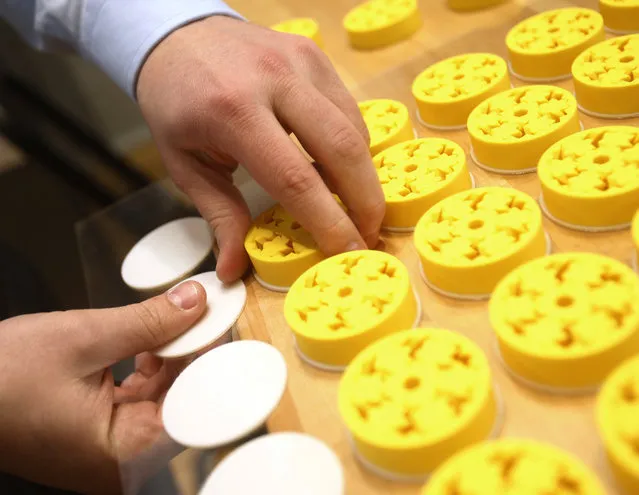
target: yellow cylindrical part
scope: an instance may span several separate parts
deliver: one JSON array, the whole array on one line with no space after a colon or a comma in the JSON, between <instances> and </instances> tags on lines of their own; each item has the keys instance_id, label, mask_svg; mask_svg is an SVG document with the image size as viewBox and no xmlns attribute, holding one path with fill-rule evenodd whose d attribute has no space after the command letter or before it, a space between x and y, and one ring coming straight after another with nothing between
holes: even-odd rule
<instances>
[{"instance_id":1,"label":"yellow cylindrical part","mask_svg":"<svg viewBox=\"0 0 639 495\"><path fill-rule=\"evenodd\" d=\"M606 28L614 32L624 34L634 32L639 32L639 0L599 0L599 9L603 17Z\"/></svg>"},{"instance_id":2,"label":"yellow cylindrical part","mask_svg":"<svg viewBox=\"0 0 639 495\"><path fill-rule=\"evenodd\" d=\"M374 157L374 163L386 199L386 211L382 227L393 229L409 229L414 228L420 217L438 201L458 192L470 189L473 185L467 168L465 154L460 146L449 140L437 138L422 138L408 141L392 146Z\"/></svg>"},{"instance_id":3,"label":"yellow cylindrical part","mask_svg":"<svg viewBox=\"0 0 639 495\"><path fill-rule=\"evenodd\" d=\"M353 438L356 451L367 462L390 476L424 477L453 454L467 446L487 439L495 427L498 414L490 368L486 357L479 347L467 338L457 333L440 329L416 329L396 333L372 344L357 355L342 377L339 388L339 408L341 416Z\"/></svg>"},{"instance_id":4,"label":"yellow cylindrical part","mask_svg":"<svg viewBox=\"0 0 639 495\"><path fill-rule=\"evenodd\" d=\"M449 58L430 66L417 76L412 85L412 92L417 104L419 117L424 124L431 127L450 128L465 126L469 115L476 106L489 97L510 88L510 81L506 62L499 56L486 53L470 53Z\"/></svg>"},{"instance_id":5,"label":"yellow cylindrical part","mask_svg":"<svg viewBox=\"0 0 639 495\"><path fill-rule=\"evenodd\" d=\"M448 0L448 5L451 9L459 11L469 11L478 10L494 6L505 2L507 0Z\"/></svg>"},{"instance_id":6,"label":"yellow cylindrical part","mask_svg":"<svg viewBox=\"0 0 639 495\"><path fill-rule=\"evenodd\" d=\"M387 99L375 99L361 102L358 105L370 135L370 147L371 155L374 156L393 145L415 138L415 133L407 107L399 101Z\"/></svg>"},{"instance_id":7,"label":"yellow cylindrical part","mask_svg":"<svg viewBox=\"0 0 639 495\"><path fill-rule=\"evenodd\" d=\"M324 44L317 21L311 18L293 18L295 19L290 19L271 26L271 29L281 32L303 36L313 40L320 48L324 49Z\"/></svg>"}]
</instances>

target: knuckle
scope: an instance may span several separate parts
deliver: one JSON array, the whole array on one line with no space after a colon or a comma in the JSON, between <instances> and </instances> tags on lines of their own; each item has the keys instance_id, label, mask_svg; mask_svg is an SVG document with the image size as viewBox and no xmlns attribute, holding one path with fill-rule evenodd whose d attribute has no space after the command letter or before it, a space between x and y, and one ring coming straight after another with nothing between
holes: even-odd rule
<instances>
[{"instance_id":1,"label":"knuckle","mask_svg":"<svg viewBox=\"0 0 639 495\"><path fill-rule=\"evenodd\" d=\"M276 176L276 183L291 201L309 194L313 190L315 181L313 176L311 167L305 168L297 166L292 166L288 167L283 167Z\"/></svg>"},{"instance_id":2,"label":"knuckle","mask_svg":"<svg viewBox=\"0 0 639 495\"><path fill-rule=\"evenodd\" d=\"M359 158L369 154L362 138L351 126L342 125L337 127L336 127L330 131L328 141L333 150L340 158L349 159Z\"/></svg>"},{"instance_id":3,"label":"knuckle","mask_svg":"<svg viewBox=\"0 0 639 495\"><path fill-rule=\"evenodd\" d=\"M247 113L251 99L240 87L229 87L227 88L221 88L210 96L207 107L211 109L213 113L224 121L236 120Z\"/></svg>"},{"instance_id":4,"label":"knuckle","mask_svg":"<svg viewBox=\"0 0 639 495\"><path fill-rule=\"evenodd\" d=\"M293 72L291 62L283 52L275 49L264 49L258 56L257 63L258 72L278 79L286 76Z\"/></svg>"},{"instance_id":5,"label":"knuckle","mask_svg":"<svg viewBox=\"0 0 639 495\"><path fill-rule=\"evenodd\" d=\"M131 308L134 313L135 317L139 323L139 328L142 335L141 336L144 342L150 342L152 347L156 347L162 345L164 342L164 328L162 319L156 310L148 302L144 301L144 302L132 305Z\"/></svg>"},{"instance_id":6,"label":"knuckle","mask_svg":"<svg viewBox=\"0 0 639 495\"><path fill-rule=\"evenodd\" d=\"M302 36L298 36L294 43L293 48L296 54L303 59L310 61L314 63L319 63L323 56L323 52L321 50L314 41L308 38Z\"/></svg>"}]
</instances>

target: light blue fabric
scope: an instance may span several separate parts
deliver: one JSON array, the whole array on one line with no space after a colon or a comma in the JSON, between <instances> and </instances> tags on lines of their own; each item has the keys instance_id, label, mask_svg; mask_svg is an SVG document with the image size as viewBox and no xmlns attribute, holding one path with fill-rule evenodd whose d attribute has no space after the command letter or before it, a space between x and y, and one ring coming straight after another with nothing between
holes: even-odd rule
<instances>
[{"instance_id":1,"label":"light blue fabric","mask_svg":"<svg viewBox=\"0 0 639 495\"><path fill-rule=\"evenodd\" d=\"M52 50L70 49L77 52L85 58L94 62L130 95L134 97L137 78L141 66L152 49L169 34L178 28L196 20L213 15L225 15L242 18L221 0L0 0L0 15L15 27L31 44L39 49Z\"/></svg>"}]
</instances>

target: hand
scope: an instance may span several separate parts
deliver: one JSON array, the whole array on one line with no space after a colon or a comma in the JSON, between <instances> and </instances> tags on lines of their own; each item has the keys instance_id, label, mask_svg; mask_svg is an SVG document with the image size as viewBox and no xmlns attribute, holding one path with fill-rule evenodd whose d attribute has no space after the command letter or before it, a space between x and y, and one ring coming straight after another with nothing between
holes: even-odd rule
<instances>
[{"instance_id":1,"label":"hand","mask_svg":"<svg viewBox=\"0 0 639 495\"><path fill-rule=\"evenodd\" d=\"M247 268L248 260L242 244L250 223L247 206L231 180L238 161L268 193L282 204L314 237L322 251L329 255L376 245L385 207L384 197L369 152L369 135L356 103L343 85L327 57L311 40L298 36L280 33L228 17L214 16L178 29L158 45L142 67L137 86L138 101L173 180L191 198L202 215L214 229L220 252L217 267L218 276L227 283L240 277ZM293 132L305 149L321 166L317 171L290 138L288 132ZM332 186L350 212L348 216L334 200L326 183Z\"/></svg>"},{"instance_id":2,"label":"hand","mask_svg":"<svg viewBox=\"0 0 639 495\"><path fill-rule=\"evenodd\" d=\"M202 286L194 282L185 282L167 293L135 305L111 309L76 311L21 316L0 322L0 470L40 483L78 492L102 494L133 493L152 470L164 464L180 450L164 434L159 407L165 393L184 363L165 362L145 352L168 342L182 333L195 322L206 307L206 294ZM117 388L108 366L136 354L136 371Z\"/></svg>"}]
</instances>

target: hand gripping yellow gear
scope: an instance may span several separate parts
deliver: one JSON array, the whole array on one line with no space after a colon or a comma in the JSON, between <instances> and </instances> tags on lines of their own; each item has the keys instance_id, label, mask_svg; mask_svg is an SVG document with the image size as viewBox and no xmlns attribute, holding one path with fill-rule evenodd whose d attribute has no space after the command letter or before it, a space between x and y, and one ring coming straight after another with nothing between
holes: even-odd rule
<instances>
[{"instance_id":1,"label":"hand gripping yellow gear","mask_svg":"<svg viewBox=\"0 0 639 495\"><path fill-rule=\"evenodd\" d=\"M606 28L611 32L617 34L627 34L635 32L639 32L639 0L599 0L599 9L603 17Z\"/></svg>"},{"instance_id":2,"label":"hand gripping yellow gear","mask_svg":"<svg viewBox=\"0 0 639 495\"><path fill-rule=\"evenodd\" d=\"M398 101L387 99L377 99L364 101L359 103L359 108L370 135L370 154L374 156L389 147L394 145L414 138L415 134L408 110L404 104Z\"/></svg>"},{"instance_id":3,"label":"hand gripping yellow gear","mask_svg":"<svg viewBox=\"0 0 639 495\"><path fill-rule=\"evenodd\" d=\"M466 446L485 440L498 431L501 416L495 396L489 364L484 354L478 346L464 336L443 329L416 329L397 333L376 342L357 355L342 377L339 389L339 411L353 439L356 453L365 465L382 476L390 478L422 479L449 457Z\"/></svg>"},{"instance_id":4,"label":"hand gripping yellow gear","mask_svg":"<svg viewBox=\"0 0 639 495\"><path fill-rule=\"evenodd\" d=\"M577 57L572 67L575 89L575 94L581 110L588 114L601 118L629 118L639 116L639 34L605 40L585 51Z\"/></svg>"},{"instance_id":5,"label":"hand gripping yellow gear","mask_svg":"<svg viewBox=\"0 0 639 495\"><path fill-rule=\"evenodd\" d=\"M546 151L539 162L538 173L542 189L542 206L553 219L564 226L585 230L608 230L628 227L634 213L639 207L639 128L627 126L595 128L574 134L561 140Z\"/></svg>"},{"instance_id":6,"label":"hand gripping yellow gear","mask_svg":"<svg viewBox=\"0 0 639 495\"><path fill-rule=\"evenodd\" d=\"M514 270L500 282L491 299L489 309L491 323L496 334L504 364L516 375L537 388L558 390L580 389L585 392L599 385L607 375L619 362L639 351L639 278L628 266L614 259L592 253L561 253L535 260Z\"/></svg>"},{"instance_id":7,"label":"hand gripping yellow gear","mask_svg":"<svg viewBox=\"0 0 639 495\"><path fill-rule=\"evenodd\" d=\"M515 189L495 187L483 187L459 193L442 200L429 210L419 221L414 234L414 240L421 262L424 277L432 288L449 296L471 299L487 298L501 278L514 268L530 260L544 255L548 249L542 225L541 212L533 198Z\"/></svg>"},{"instance_id":8,"label":"hand gripping yellow gear","mask_svg":"<svg viewBox=\"0 0 639 495\"><path fill-rule=\"evenodd\" d=\"M437 138L422 138L401 143L385 150L374 157L374 163L386 200L386 212L383 222L383 227L390 230L412 231L420 217L438 201L455 193L472 188L472 180L467 168L465 154L460 146L449 140Z\"/></svg>"},{"instance_id":9,"label":"hand gripping yellow gear","mask_svg":"<svg viewBox=\"0 0 639 495\"><path fill-rule=\"evenodd\" d=\"M471 153L474 160L480 167L493 171L514 174L534 171L543 152L560 139L581 130L578 114L576 100L570 92L559 87L543 85L534 85L507 90L489 98L477 106L471 113L468 120L468 127L471 143Z\"/></svg>"},{"instance_id":10,"label":"hand gripping yellow gear","mask_svg":"<svg viewBox=\"0 0 639 495\"><path fill-rule=\"evenodd\" d=\"M578 458L551 445L523 439L505 438L469 447L451 458L435 472L422 491L421 495L574 495L606 495L605 490L593 472Z\"/></svg>"},{"instance_id":11,"label":"hand gripping yellow gear","mask_svg":"<svg viewBox=\"0 0 639 495\"><path fill-rule=\"evenodd\" d=\"M447 129L464 128L470 113L476 106L488 97L510 88L510 81L506 62L501 57L486 53L472 53L448 58L429 67L417 76L412 85L412 93L417 103L419 120L426 126L438 129Z\"/></svg>"},{"instance_id":12,"label":"hand gripping yellow gear","mask_svg":"<svg viewBox=\"0 0 639 495\"><path fill-rule=\"evenodd\" d=\"M624 489L624 493L630 495L639 493L639 423L637 419L639 415L639 354L619 365L606 380L597 398L596 415L599 432L602 438L612 470L620 486Z\"/></svg>"},{"instance_id":13,"label":"hand gripping yellow gear","mask_svg":"<svg viewBox=\"0 0 639 495\"><path fill-rule=\"evenodd\" d=\"M605 39L605 35L602 15L593 10L584 8L562 8L541 13L525 20L513 27L507 35L506 42L509 53L511 68L514 74L521 79L532 81L549 81L570 77L571 66L576 57L585 49Z\"/></svg>"},{"instance_id":14,"label":"hand gripping yellow gear","mask_svg":"<svg viewBox=\"0 0 639 495\"><path fill-rule=\"evenodd\" d=\"M412 288L407 268L395 257L384 252L368 250L349 252L328 258L302 274L292 286L285 299L284 308L285 318L295 336L297 347L302 357L311 364L326 369L343 369L360 350L379 338L399 330L415 326L421 317L419 302Z\"/></svg>"},{"instance_id":15,"label":"hand gripping yellow gear","mask_svg":"<svg viewBox=\"0 0 639 495\"><path fill-rule=\"evenodd\" d=\"M314 19L308 18L297 18L293 19L287 20L272 26L271 29L281 32L303 36L313 40L320 48L324 48L323 40L320 32L318 23Z\"/></svg>"},{"instance_id":16,"label":"hand gripping yellow gear","mask_svg":"<svg viewBox=\"0 0 639 495\"><path fill-rule=\"evenodd\" d=\"M506 0L448 0L448 4L451 9L461 11L466 11L477 10L493 6L499 4L504 3Z\"/></svg>"},{"instance_id":17,"label":"hand gripping yellow gear","mask_svg":"<svg viewBox=\"0 0 639 495\"><path fill-rule=\"evenodd\" d=\"M370 0L355 7L347 13L343 21L351 46L360 49L371 49L386 46L408 38L422 27L422 20L418 5L417 0Z\"/></svg>"},{"instance_id":18,"label":"hand gripping yellow gear","mask_svg":"<svg viewBox=\"0 0 639 495\"><path fill-rule=\"evenodd\" d=\"M276 205L263 213L255 219L246 236L244 245L253 265L258 282L271 290L286 291L300 274L323 259L323 257L311 235L300 226L280 205Z\"/></svg>"}]
</instances>

